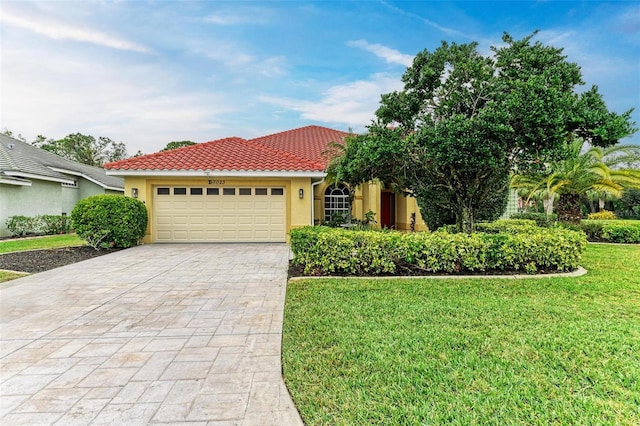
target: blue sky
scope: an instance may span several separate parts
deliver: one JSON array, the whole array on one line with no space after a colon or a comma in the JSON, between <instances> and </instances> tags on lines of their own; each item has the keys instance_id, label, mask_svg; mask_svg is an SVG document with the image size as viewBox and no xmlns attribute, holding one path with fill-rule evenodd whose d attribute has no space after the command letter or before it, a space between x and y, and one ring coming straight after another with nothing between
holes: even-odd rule
<instances>
[{"instance_id":1,"label":"blue sky","mask_svg":"<svg viewBox=\"0 0 640 426\"><path fill-rule=\"evenodd\" d=\"M38 134L57 139L76 132L112 138L127 144L129 153L158 151L172 140L206 141L229 136L254 137L311 124L361 132L374 116L381 94L401 89L400 77L418 51L437 48L441 41L478 42L480 50L488 54L490 45L499 45L504 30L518 39L540 29L537 40L565 49L569 59L581 65L586 86L598 85L610 109L620 113L634 107L633 119L640 124L640 3L636 1L473 1L459 2L437 1L265 1L261 2L183 1L1 1L0 6L0 85L1 96L0 127L22 134L30 142ZM640 134L622 141L640 143Z\"/></svg>"}]
</instances>

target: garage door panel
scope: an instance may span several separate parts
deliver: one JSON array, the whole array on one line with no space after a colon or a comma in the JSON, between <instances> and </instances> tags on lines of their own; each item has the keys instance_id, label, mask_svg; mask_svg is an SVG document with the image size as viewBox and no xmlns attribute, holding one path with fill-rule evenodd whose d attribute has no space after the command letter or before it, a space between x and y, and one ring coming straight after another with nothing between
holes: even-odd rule
<instances>
[{"instance_id":1,"label":"garage door panel","mask_svg":"<svg viewBox=\"0 0 640 426\"><path fill-rule=\"evenodd\" d=\"M163 215L157 215L156 219L158 224L163 225L171 225L172 223L172 218L171 216Z\"/></svg>"},{"instance_id":2,"label":"garage door panel","mask_svg":"<svg viewBox=\"0 0 640 426\"><path fill-rule=\"evenodd\" d=\"M255 215L254 218L254 224L257 225L269 225L271 221L270 222L270 217L265 215Z\"/></svg>"},{"instance_id":3,"label":"garage door panel","mask_svg":"<svg viewBox=\"0 0 640 426\"><path fill-rule=\"evenodd\" d=\"M222 218L222 225L231 225L236 226L237 224L237 216L231 215L224 215Z\"/></svg>"},{"instance_id":4,"label":"garage door panel","mask_svg":"<svg viewBox=\"0 0 640 426\"><path fill-rule=\"evenodd\" d=\"M205 223L205 219L204 216L199 215L197 216L193 216L193 215L189 217L189 224L192 225L202 225Z\"/></svg>"},{"instance_id":5,"label":"garage door panel","mask_svg":"<svg viewBox=\"0 0 640 426\"><path fill-rule=\"evenodd\" d=\"M223 188L218 191L209 191L205 188L197 188L187 187L186 194L175 195L174 187L171 187L169 195L165 190L160 196L154 188L154 226L155 240L159 242L187 242L191 241L204 242L231 241L242 242L285 242L286 202L281 189L276 188L275 194L271 196L271 188L265 196L265 190L258 191L254 188L245 187L241 195L240 187Z\"/></svg>"},{"instance_id":6,"label":"garage door panel","mask_svg":"<svg viewBox=\"0 0 640 426\"><path fill-rule=\"evenodd\" d=\"M221 216L217 215L207 215L205 218L205 223L208 225L219 225L222 223Z\"/></svg>"},{"instance_id":7,"label":"garage door panel","mask_svg":"<svg viewBox=\"0 0 640 426\"><path fill-rule=\"evenodd\" d=\"M173 201L172 205L171 205L170 209L175 211L176 210L188 210L189 208L189 203L185 201Z\"/></svg>"}]
</instances>

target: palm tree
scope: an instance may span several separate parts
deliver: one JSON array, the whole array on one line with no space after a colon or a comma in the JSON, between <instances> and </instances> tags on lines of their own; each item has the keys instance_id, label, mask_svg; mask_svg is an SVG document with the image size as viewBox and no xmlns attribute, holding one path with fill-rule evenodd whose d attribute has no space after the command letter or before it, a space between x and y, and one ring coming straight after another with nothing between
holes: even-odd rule
<instances>
[{"instance_id":1,"label":"palm tree","mask_svg":"<svg viewBox=\"0 0 640 426\"><path fill-rule=\"evenodd\" d=\"M620 198L625 188L640 188L640 170L636 167L640 158L640 146L634 145L618 145L606 148L593 147L583 150L585 144L584 140L576 139L568 145L567 156L563 160L547 164L545 171L536 175L515 174L510 185L514 188L528 191L529 199L541 194L551 198L557 194L559 198L557 208L559 221L576 224L580 222L581 216L580 200L582 195L592 192L598 193L602 197L609 196Z\"/></svg>"}]
</instances>

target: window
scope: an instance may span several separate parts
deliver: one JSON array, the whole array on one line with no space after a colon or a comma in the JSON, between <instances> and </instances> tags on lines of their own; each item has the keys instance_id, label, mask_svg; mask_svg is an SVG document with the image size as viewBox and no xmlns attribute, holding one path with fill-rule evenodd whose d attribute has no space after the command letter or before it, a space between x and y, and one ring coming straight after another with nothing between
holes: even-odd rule
<instances>
[{"instance_id":1,"label":"window","mask_svg":"<svg viewBox=\"0 0 640 426\"><path fill-rule=\"evenodd\" d=\"M244 195L251 195L251 188L239 188L239 195L243 196Z\"/></svg>"},{"instance_id":2,"label":"window","mask_svg":"<svg viewBox=\"0 0 640 426\"><path fill-rule=\"evenodd\" d=\"M190 195L203 195L203 189L201 188L190 188Z\"/></svg>"},{"instance_id":3,"label":"window","mask_svg":"<svg viewBox=\"0 0 640 426\"><path fill-rule=\"evenodd\" d=\"M349 189L343 184L330 186L326 189L324 199L324 221L331 221L336 213L344 216L348 216L350 212L349 198L350 194Z\"/></svg>"},{"instance_id":4,"label":"window","mask_svg":"<svg viewBox=\"0 0 640 426\"><path fill-rule=\"evenodd\" d=\"M157 195L169 195L170 193L170 188L167 188L163 187L161 188L157 188Z\"/></svg>"},{"instance_id":5,"label":"window","mask_svg":"<svg viewBox=\"0 0 640 426\"><path fill-rule=\"evenodd\" d=\"M284 189L282 188L272 188L271 191L271 195L284 195Z\"/></svg>"},{"instance_id":6,"label":"window","mask_svg":"<svg viewBox=\"0 0 640 426\"><path fill-rule=\"evenodd\" d=\"M223 195L235 195L235 188L223 188Z\"/></svg>"},{"instance_id":7,"label":"window","mask_svg":"<svg viewBox=\"0 0 640 426\"><path fill-rule=\"evenodd\" d=\"M207 188L207 195L219 195L219 188Z\"/></svg>"},{"instance_id":8,"label":"window","mask_svg":"<svg viewBox=\"0 0 640 426\"><path fill-rule=\"evenodd\" d=\"M267 188L255 188L255 195L267 195Z\"/></svg>"},{"instance_id":9,"label":"window","mask_svg":"<svg viewBox=\"0 0 640 426\"><path fill-rule=\"evenodd\" d=\"M186 195L186 192L187 194L186 188L174 188L174 195Z\"/></svg>"}]
</instances>

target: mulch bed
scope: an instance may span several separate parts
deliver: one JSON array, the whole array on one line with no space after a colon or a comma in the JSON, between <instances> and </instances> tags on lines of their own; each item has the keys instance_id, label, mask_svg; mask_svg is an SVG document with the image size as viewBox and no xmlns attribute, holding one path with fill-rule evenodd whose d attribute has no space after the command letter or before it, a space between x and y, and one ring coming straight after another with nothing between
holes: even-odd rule
<instances>
[{"instance_id":1,"label":"mulch bed","mask_svg":"<svg viewBox=\"0 0 640 426\"><path fill-rule=\"evenodd\" d=\"M96 257L115 252L122 249L106 249L96 250L89 246L82 246L78 247L71 247L39 250L18 252L9 253L0 255L0 269L10 270L31 273L41 272Z\"/></svg>"}]
</instances>

